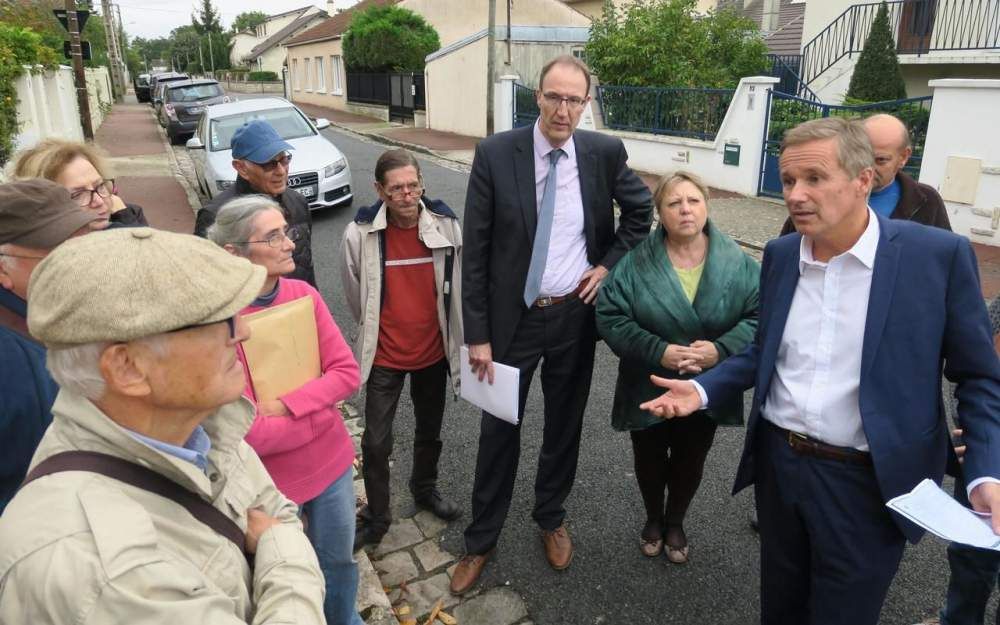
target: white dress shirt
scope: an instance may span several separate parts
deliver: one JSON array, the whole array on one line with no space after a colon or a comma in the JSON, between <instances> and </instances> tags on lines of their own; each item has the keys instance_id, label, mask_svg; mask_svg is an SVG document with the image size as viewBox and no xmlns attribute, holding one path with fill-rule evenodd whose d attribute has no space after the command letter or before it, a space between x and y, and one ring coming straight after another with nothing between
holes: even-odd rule
<instances>
[{"instance_id":1,"label":"white dress shirt","mask_svg":"<svg viewBox=\"0 0 1000 625\"><path fill-rule=\"evenodd\" d=\"M556 169L557 183L553 219L546 262L540 286L540 296L562 296L574 291L580 283L583 273L592 267L588 263L584 223L584 216L575 145L572 136L561 148L566 154L557 161ZM536 120L533 132L533 142L536 197L536 210L540 210L543 192L550 165L549 153L554 149L542 133Z\"/></svg>"}]
</instances>

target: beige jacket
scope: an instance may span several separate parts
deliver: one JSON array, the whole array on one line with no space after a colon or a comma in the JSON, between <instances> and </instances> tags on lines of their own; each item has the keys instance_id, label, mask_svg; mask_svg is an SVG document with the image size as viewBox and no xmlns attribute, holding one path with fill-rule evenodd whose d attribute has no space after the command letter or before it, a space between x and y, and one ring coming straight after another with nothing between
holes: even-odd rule
<instances>
[{"instance_id":1,"label":"beige jacket","mask_svg":"<svg viewBox=\"0 0 1000 625\"><path fill-rule=\"evenodd\" d=\"M324 581L314 552L296 515L296 506L278 492L255 452L243 440L255 412L246 399L222 407L202 424L212 441L207 474L191 463L159 452L135 439L87 400L64 390L59 393L52 410L54 418L33 459L32 465L62 451L85 450L112 454L149 467L206 498L245 529L247 508L258 507L284 522L261 535L252 570L238 547L194 518L184 508L170 500L107 477L87 472L64 472L40 478L21 490L0 518L0 623L21 625L145 623L152 624L323 623Z\"/></svg>"},{"instance_id":2,"label":"beige jacket","mask_svg":"<svg viewBox=\"0 0 1000 625\"><path fill-rule=\"evenodd\" d=\"M386 229L387 221L385 205L377 205L358 211L356 219L347 226L343 234L342 252L344 257L341 270L345 296L352 314L359 325L354 352L360 365L362 383L366 382L371 370L378 342L382 287L382 262L379 235ZM461 227L452 210L441 202L428 201L422 204L418 224L420 240L432 251L437 299L439 325L444 341L454 392L458 394L460 375L459 349L463 343L461 285ZM444 305L444 288L446 255L449 250L453 256L450 305L450 320L446 317Z\"/></svg>"}]
</instances>

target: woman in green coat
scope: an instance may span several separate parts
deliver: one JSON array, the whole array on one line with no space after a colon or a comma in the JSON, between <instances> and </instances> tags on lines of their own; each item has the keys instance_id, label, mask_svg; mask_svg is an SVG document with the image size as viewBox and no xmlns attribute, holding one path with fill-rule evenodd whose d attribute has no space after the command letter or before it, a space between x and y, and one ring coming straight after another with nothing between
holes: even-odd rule
<instances>
[{"instance_id":1,"label":"woman in green coat","mask_svg":"<svg viewBox=\"0 0 1000 625\"><path fill-rule=\"evenodd\" d=\"M603 283L597 302L597 324L600 334L620 359L612 416L613 428L630 432L634 451L635 473L648 517L639 541L643 554L654 558L665 548L671 562L682 563L688 560L688 543L683 527L684 518L701 480L703 467L718 424L740 425L743 419L742 397L714 411L703 410L683 419L663 420L639 409L639 404L662 394L650 381L650 374L687 379L744 349L751 341L757 328L759 265L708 220L707 187L693 174L678 172L661 178L654 196L661 225L617 264Z\"/></svg>"}]
</instances>

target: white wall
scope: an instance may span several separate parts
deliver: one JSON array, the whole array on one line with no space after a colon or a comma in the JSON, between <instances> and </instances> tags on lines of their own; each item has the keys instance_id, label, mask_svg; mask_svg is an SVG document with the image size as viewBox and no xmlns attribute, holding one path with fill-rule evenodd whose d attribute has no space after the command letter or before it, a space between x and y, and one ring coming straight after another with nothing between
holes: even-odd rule
<instances>
[{"instance_id":1,"label":"white wall","mask_svg":"<svg viewBox=\"0 0 1000 625\"><path fill-rule=\"evenodd\" d=\"M15 85L18 99L17 112L19 131L15 141L15 149L28 148L44 138L54 136L75 140L83 140L72 68L61 66L56 70L38 74L27 71L16 80ZM93 129L97 131L104 118L104 111L112 102L111 84L107 69L102 67L85 69Z\"/></svg>"},{"instance_id":2,"label":"white wall","mask_svg":"<svg viewBox=\"0 0 1000 625\"><path fill-rule=\"evenodd\" d=\"M741 79L726 115L714 141L706 141L641 133L610 130L600 131L622 139L629 156L629 166L634 169L655 174L663 174L680 169L694 172L712 187L752 196L757 194L766 117L767 90L777 83L778 79L770 77L748 77ZM727 143L740 145L740 161L738 166L723 164L724 147Z\"/></svg>"},{"instance_id":3,"label":"white wall","mask_svg":"<svg viewBox=\"0 0 1000 625\"><path fill-rule=\"evenodd\" d=\"M947 79L930 81L930 86L933 91L933 100L919 181L937 189L944 198L953 230L976 242L1000 247L1000 239L996 235L1000 221L1000 146L1000 125L985 121L994 119L1000 107L1000 80ZM952 175L949 183L946 173L951 157L962 157L982 160L979 167L963 176ZM965 182L971 191L972 203L949 200L954 184Z\"/></svg>"}]
</instances>

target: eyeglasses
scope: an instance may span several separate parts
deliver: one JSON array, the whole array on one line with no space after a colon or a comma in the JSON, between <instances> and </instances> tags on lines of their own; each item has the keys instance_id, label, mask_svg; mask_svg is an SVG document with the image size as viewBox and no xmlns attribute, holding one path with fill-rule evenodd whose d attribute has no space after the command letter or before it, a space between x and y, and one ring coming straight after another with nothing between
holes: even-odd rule
<instances>
[{"instance_id":1,"label":"eyeglasses","mask_svg":"<svg viewBox=\"0 0 1000 625\"><path fill-rule=\"evenodd\" d=\"M290 226L281 231L277 231L273 232L263 239L238 242L231 242L235 245L240 244L255 244L264 243L273 248L279 248L283 245L285 238L294 243L299 241L304 237L301 229L295 226Z\"/></svg>"},{"instance_id":2,"label":"eyeglasses","mask_svg":"<svg viewBox=\"0 0 1000 625\"><path fill-rule=\"evenodd\" d=\"M227 324L229 331L229 335L230 339L236 339L235 324L235 317L231 317L224 320L200 324L195 324L186 326L172 330L170 330L166 333L174 333L194 329L202 328L217 324L223 321Z\"/></svg>"},{"instance_id":3,"label":"eyeglasses","mask_svg":"<svg viewBox=\"0 0 1000 625\"><path fill-rule=\"evenodd\" d=\"M380 186L385 193L392 198L399 199L405 197L406 194L411 194L416 196L420 196L424 189L420 182L412 183L398 185L394 185L391 187L383 187L380 183Z\"/></svg>"},{"instance_id":4,"label":"eyeglasses","mask_svg":"<svg viewBox=\"0 0 1000 625\"><path fill-rule=\"evenodd\" d=\"M6 257L22 259L28 259L41 260L45 258L45 256L25 255L12 254L4 253L0 253L0 257Z\"/></svg>"},{"instance_id":5,"label":"eyeglasses","mask_svg":"<svg viewBox=\"0 0 1000 625\"><path fill-rule=\"evenodd\" d=\"M545 93L541 95L546 103L553 108L558 109L564 102L570 110L577 110L583 107L587 100L576 96L564 97L554 93Z\"/></svg>"},{"instance_id":6,"label":"eyeglasses","mask_svg":"<svg viewBox=\"0 0 1000 625\"><path fill-rule=\"evenodd\" d=\"M288 169L293 155L286 153L280 157L263 164L258 164L258 166L267 172L273 171L276 167L280 165L286 169Z\"/></svg>"},{"instance_id":7,"label":"eyeglasses","mask_svg":"<svg viewBox=\"0 0 1000 625\"><path fill-rule=\"evenodd\" d=\"M70 196L79 206L84 207L90 206L93 202L93 198L95 194L104 199L109 198L114 191L114 179L109 180L105 180L97 184L94 189L80 189L72 192Z\"/></svg>"}]
</instances>

